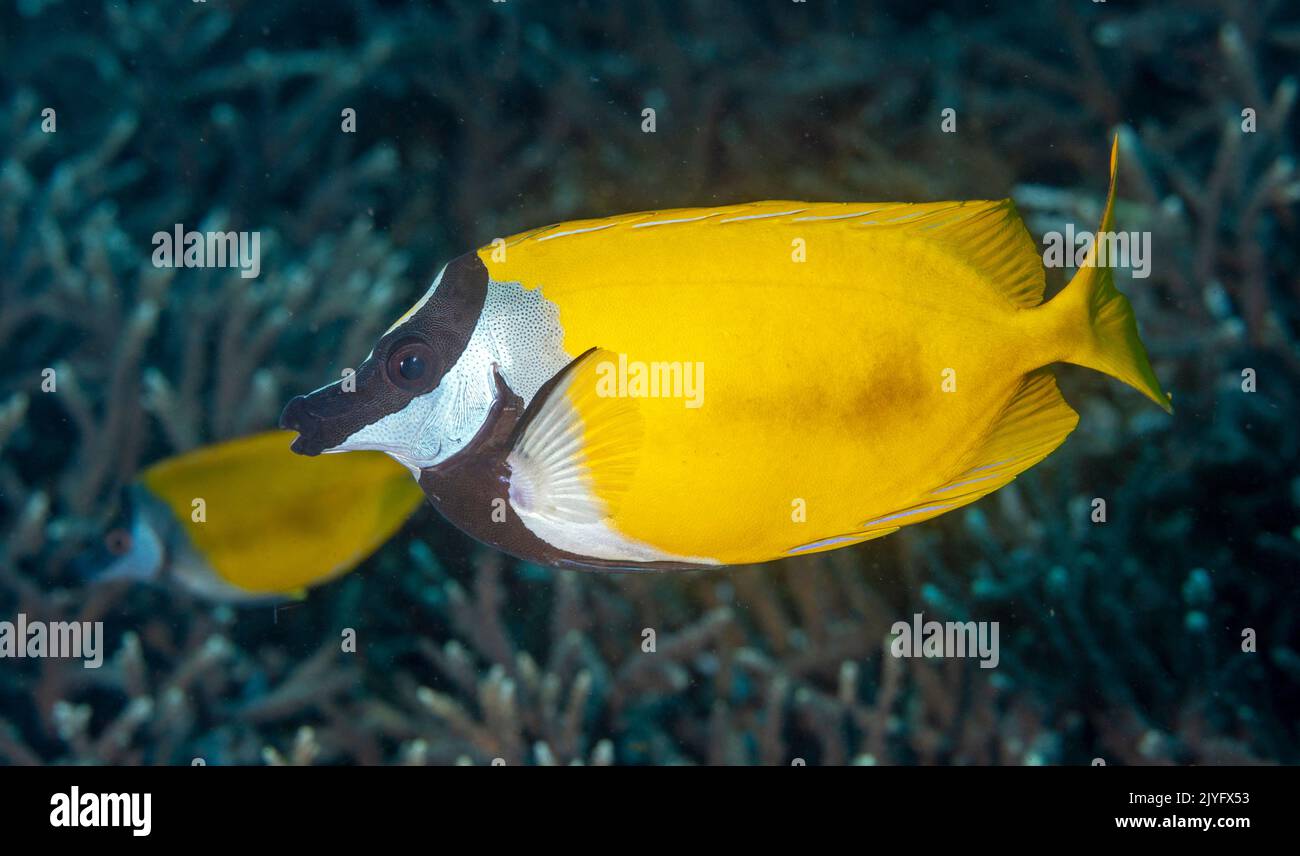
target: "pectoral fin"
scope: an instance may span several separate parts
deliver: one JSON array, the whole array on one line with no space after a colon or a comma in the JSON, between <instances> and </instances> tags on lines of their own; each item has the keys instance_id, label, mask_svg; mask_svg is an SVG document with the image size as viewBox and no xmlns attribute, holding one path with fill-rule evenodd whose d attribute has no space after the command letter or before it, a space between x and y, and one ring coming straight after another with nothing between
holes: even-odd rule
<instances>
[{"instance_id":1,"label":"pectoral fin","mask_svg":"<svg viewBox=\"0 0 1300 856\"><path fill-rule=\"evenodd\" d=\"M552 525L598 524L614 515L640 463L643 434L642 418L635 398L617 395L617 389L606 383L607 374L616 363L616 355L601 349L591 349L568 365L531 405L507 462L511 473L509 496L512 507L525 522L539 518Z\"/></svg>"}]
</instances>

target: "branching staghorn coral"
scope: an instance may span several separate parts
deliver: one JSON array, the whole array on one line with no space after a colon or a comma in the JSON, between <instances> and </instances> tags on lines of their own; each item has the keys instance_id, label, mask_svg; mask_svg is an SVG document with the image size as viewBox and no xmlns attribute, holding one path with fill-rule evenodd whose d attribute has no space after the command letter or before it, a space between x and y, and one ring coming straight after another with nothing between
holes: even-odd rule
<instances>
[{"instance_id":1,"label":"branching staghorn coral","mask_svg":"<svg viewBox=\"0 0 1300 856\"><path fill-rule=\"evenodd\" d=\"M1006 17L968 9L923 13L845 3L631 3L561 11L543 3L394 5L338 0L289 28L270 4L107 4L102 8L23 3L0 26L7 85L0 103L0 617L106 621L109 661L97 673L63 661L4 663L0 679L0 756L7 763L747 763L1202 763L1296 759L1300 672L1294 608L1278 594L1297 562L1296 336L1295 83L1284 73L1300 44L1283 4L1185 3L1172 15L1155 6L1048 3ZM1061 370L1082 426L1051 462L958 516L827 557L715 574L588 577L499 563L425 515L364 569L289 609L232 611L166 593L75 587L66 570L139 466L178 450L270 425L285 397L339 376L445 260L491 238L569 217L757 198L930 199L1015 195L1035 237L1068 221L1092 229L1099 216L1106 145L1112 128L1122 130L1120 228L1151 230L1156 253L1150 280L1120 279L1135 303L1161 377L1174 379L1176 422L1149 414L1127 393ZM895 659L885 652L890 626L920 610L935 619L1001 621L1001 666ZM261 231L264 266L254 282L230 270L154 269L149 236L178 222L189 228ZM1241 393L1241 368L1260 369L1261 394ZM1243 628L1259 631L1259 653L1240 651ZM1243 107L1258 111L1258 131L1240 134ZM58 108L58 133L40 130L44 107ZM938 131L943 108L956 109L957 134ZM339 650L343 628L358 630L358 653ZM1108 523L1089 521L1094 498L1108 500ZM344 108L357 109L357 134L340 131ZM41 391L43 369L54 368L58 391Z\"/></svg>"}]
</instances>

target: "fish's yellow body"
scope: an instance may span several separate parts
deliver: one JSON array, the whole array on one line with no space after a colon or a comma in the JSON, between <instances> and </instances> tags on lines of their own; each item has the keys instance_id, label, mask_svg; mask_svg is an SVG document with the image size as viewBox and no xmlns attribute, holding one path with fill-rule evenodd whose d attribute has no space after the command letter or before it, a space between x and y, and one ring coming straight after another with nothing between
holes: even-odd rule
<instances>
[{"instance_id":1,"label":"fish's yellow body","mask_svg":"<svg viewBox=\"0 0 1300 856\"><path fill-rule=\"evenodd\" d=\"M1043 304L1044 272L1038 252L1010 200L905 204L772 202L652 212L559 224L500 240L446 264L424 296L386 331L360 366L355 391L335 383L288 402L280 425L300 432L292 448L305 456L360 450L383 450L408 467L438 511L475 538L521 558L558 567L601 569L665 569L759 562L859 543L960 507L1006 484L1061 444L1078 420L1056 387L1049 365L1064 360L1109 373L1169 408L1145 354L1131 309L1095 247L1061 295ZM1110 189L1099 233L1111 231L1117 154L1112 148Z\"/></svg>"},{"instance_id":2,"label":"fish's yellow body","mask_svg":"<svg viewBox=\"0 0 1300 856\"><path fill-rule=\"evenodd\" d=\"M152 465L139 478L144 489L168 508L184 535L187 567L179 571L194 587L235 597L294 594L350 570L387 540L421 503L423 495L404 468L379 452L331 456L315 462L289 452L292 433L275 431L202 448Z\"/></svg>"},{"instance_id":3,"label":"fish's yellow body","mask_svg":"<svg viewBox=\"0 0 1300 856\"><path fill-rule=\"evenodd\" d=\"M618 535L669 555L725 564L756 562L832 548L876 537L964 505L1003 485L1054 450L1078 422L1045 366L1063 360L1098 368L1131 383L1167 409L1168 403L1147 363L1127 301L1114 289L1108 268L1084 267L1058 299L1042 304L1044 276L1039 254L1009 200L918 204L820 204L784 201L646 213L561 224L508 239L478 252L493 282L517 283L557 306L564 350L571 358L597 347L601 356L564 390L586 437L581 459L585 483ZM695 398L664 383L657 396L634 393L635 416L620 416L593 386L634 373L693 378ZM1102 229L1110 226L1115 158L1112 152L1112 186Z\"/></svg>"}]
</instances>

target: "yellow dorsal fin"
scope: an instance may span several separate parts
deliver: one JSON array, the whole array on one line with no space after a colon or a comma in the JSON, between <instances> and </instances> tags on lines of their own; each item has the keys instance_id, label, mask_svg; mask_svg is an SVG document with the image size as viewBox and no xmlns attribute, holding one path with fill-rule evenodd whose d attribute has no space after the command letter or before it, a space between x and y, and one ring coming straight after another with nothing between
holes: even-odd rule
<instances>
[{"instance_id":1,"label":"yellow dorsal fin","mask_svg":"<svg viewBox=\"0 0 1300 856\"><path fill-rule=\"evenodd\" d=\"M977 201L953 203L951 209L928 212L921 217L900 223L899 228L915 229L928 239L940 241L951 248L955 259L973 268L994 288L1015 306L1028 308L1041 304L1045 287L1045 277L1041 258L1011 199L995 201Z\"/></svg>"},{"instance_id":2,"label":"yellow dorsal fin","mask_svg":"<svg viewBox=\"0 0 1300 856\"><path fill-rule=\"evenodd\" d=\"M719 207L638 212L618 216L554 224L505 239L508 247L542 244L553 241L607 240L641 230L713 228L732 229L796 226L801 230L898 230L916 234L919 239L941 243L950 250L954 262L972 267L993 289L1019 308L1041 304L1046 281L1039 253L1010 199L921 203L815 203L786 200L774 200ZM492 247L482 247L479 253L492 253Z\"/></svg>"},{"instance_id":3,"label":"yellow dorsal fin","mask_svg":"<svg viewBox=\"0 0 1300 856\"><path fill-rule=\"evenodd\" d=\"M629 487L639 461L644 427L636 399L604 387L610 368L617 365L617 356L610 351L593 348L573 361L539 406L507 459L511 469L511 501L521 515L534 515L575 524L596 523L613 515Z\"/></svg>"}]
</instances>

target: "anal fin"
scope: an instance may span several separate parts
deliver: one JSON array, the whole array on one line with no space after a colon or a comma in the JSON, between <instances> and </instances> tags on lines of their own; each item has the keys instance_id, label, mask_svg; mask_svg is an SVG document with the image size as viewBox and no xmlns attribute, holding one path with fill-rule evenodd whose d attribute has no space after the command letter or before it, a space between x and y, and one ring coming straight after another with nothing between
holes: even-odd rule
<instances>
[{"instance_id":1,"label":"anal fin","mask_svg":"<svg viewBox=\"0 0 1300 856\"><path fill-rule=\"evenodd\" d=\"M1042 368L1026 375L1020 387L990 427L982 441L974 446L958 466L955 475L929 494L938 501L963 505L1006 485L1019 474L1041 461L1059 446L1078 424L1078 414L1064 401L1050 368Z\"/></svg>"},{"instance_id":2,"label":"anal fin","mask_svg":"<svg viewBox=\"0 0 1300 856\"><path fill-rule=\"evenodd\" d=\"M904 506L863 521L859 530L797 547L787 552L792 555L815 552L887 535L904 526L930 519L975 501L1009 483L1019 474L1045 458L1061 444L1077 425L1078 416L1061 395L1051 370L1043 368L1028 374L980 439L936 488L924 490Z\"/></svg>"}]
</instances>

